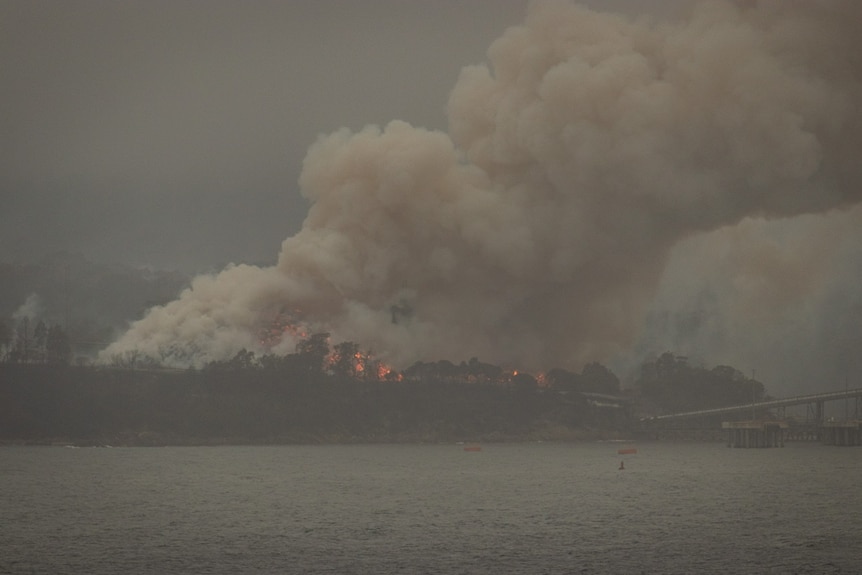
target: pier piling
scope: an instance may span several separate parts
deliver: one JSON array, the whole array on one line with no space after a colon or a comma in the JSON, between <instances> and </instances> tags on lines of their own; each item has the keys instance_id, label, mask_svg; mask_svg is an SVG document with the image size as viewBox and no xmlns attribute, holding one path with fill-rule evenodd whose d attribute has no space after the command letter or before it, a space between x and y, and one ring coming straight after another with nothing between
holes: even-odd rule
<instances>
[{"instance_id":1,"label":"pier piling","mask_svg":"<svg viewBox=\"0 0 862 575\"><path fill-rule=\"evenodd\" d=\"M748 448L763 448L784 447L784 430L788 428L787 422L775 420L753 420L749 421L737 421L723 422L721 427L727 431L727 447Z\"/></svg>"}]
</instances>

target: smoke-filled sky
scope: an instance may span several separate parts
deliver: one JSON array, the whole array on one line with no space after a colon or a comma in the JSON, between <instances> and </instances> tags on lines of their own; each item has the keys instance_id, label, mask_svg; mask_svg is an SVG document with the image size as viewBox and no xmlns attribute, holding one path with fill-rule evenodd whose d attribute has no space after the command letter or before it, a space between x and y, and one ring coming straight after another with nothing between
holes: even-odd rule
<instances>
[{"instance_id":1,"label":"smoke-filled sky","mask_svg":"<svg viewBox=\"0 0 862 575\"><path fill-rule=\"evenodd\" d=\"M0 258L26 260L60 249L80 251L93 260L206 271L230 262L275 263L281 241L298 230L309 206L297 187L303 156L317 136L345 126L355 130L399 118L421 127L446 128L445 103L463 65L483 61L488 44L507 26L520 20L525 9L522 0L446 0L431 2L400 0L288 0L195 0L176 2L172 0L0 0L0 72L3 104L0 108Z\"/></svg>"},{"instance_id":2,"label":"smoke-filled sky","mask_svg":"<svg viewBox=\"0 0 862 575\"><path fill-rule=\"evenodd\" d=\"M580 366L595 359L625 369L650 354L671 350L708 365L726 363L757 374L773 393L841 387L860 372L860 210L852 208L862 197L859 23L862 4L852 1L592 2L594 10L567 2L433 2L116 3L2 2L4 84L2 182L6 208L0 217L3 257L21 257L62 246L102 259L201 269L237 262L223 272L199 277L178 300L149 314L104 353L104 358L134 348L176 364L226 357L243 347L261 350L260 333L280 317L357 342L400 367L418 360L479 358L530 369ZM271 350L290 351L295 343L289 334Z\"/></svg>"}]
</instances>

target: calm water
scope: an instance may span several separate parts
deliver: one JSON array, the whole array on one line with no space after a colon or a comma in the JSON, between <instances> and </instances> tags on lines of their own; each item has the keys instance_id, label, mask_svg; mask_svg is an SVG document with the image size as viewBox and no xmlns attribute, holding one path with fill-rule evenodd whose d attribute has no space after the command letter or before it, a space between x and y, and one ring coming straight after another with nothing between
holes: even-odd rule
<instances>
[{"instance_id":1,"label":"calm water","mask_svg":"<svg viewBox=\"0 0 862 575\"><path fill-rule=\"evenodd\" d=\"M640 443L637 456L617 456L618 443L489 445L480 452L467 452L455 445L218 447L200 448L80 448L0 447L0 573L101 574L170 573L331 573L335 574L494 573L862 573L862 449L793 444L783 449L751 450L729 449L720 444Z\"/></svg>"}]
</instances>

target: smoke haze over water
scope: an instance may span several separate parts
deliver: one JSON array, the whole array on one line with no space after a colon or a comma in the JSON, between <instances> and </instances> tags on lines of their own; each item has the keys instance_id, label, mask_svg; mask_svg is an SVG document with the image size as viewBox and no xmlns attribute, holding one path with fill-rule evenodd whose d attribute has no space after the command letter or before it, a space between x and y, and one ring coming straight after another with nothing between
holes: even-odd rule
<instances>
[{"instance_id":1,"label":"smoke haze over water","mask_svg":"<svg viewBox=\"0 0 862 575\"><path fill-rule=\"evenodd\" d=\"M862 19L862 3L790 1L782 2L708 2L692 5L688 15L666 23L602 13L565 2L531 3L524 25L508 29L488 50L489 64L465 67L449 98L449 134L425 130L397 120L354 133L345 129L321 138L309 149L298 184L311 207L300 232L285 240L275 267L236 265L212 276L199 276L176 301L154 309L101 354L103 359L134 349L176 366L227 358L242 348L290 353L297 342L290 333L262 348L260 332L286 313L337 341L352 340L399 367L420 360L480 358L530 369L582 366L585 361L607 361L666 345L694 345L699 353L739 361L742 341L759 341L765 354L781 329L798 327L786 310L821 305L838 284L830 256L854 247L842 244L842 229L853 230L861 217L855 209L837 219L811 215L793 221L802 233L786 236L768 220L847 209L862 197L860 55L857 25ZM709 319L684 326L661 321L661 313L707 309ZM693 288L675 296L687 275ZM744 324L745 339L729 340Z\"/></svg>"}]
</instances>

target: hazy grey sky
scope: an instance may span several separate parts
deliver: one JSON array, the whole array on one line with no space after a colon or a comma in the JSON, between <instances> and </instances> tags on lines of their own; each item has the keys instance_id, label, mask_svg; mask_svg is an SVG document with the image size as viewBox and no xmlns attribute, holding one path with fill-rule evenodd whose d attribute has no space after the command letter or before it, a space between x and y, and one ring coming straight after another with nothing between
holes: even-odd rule
<instances>
[{"instance_id":1,"label":"hazy grey sky","mask_svg":"<svg viewBox=\"0 0 862 575\"><path fill-rule=\"evenodd\" d=\"M3 80L0 113L0 261L28 261L60 249L80 252L91 260L179 268L196 271L218 268L229 262L273 263L284 239L297 231L309 207L296 186L305 152L320 134L400 119L421 127L446 129L446 100L463 66L484 62L487 48L508 26L522 22L527 0L289 0L75 0L0 0L0 76ZM591 4L622 10L654 4L626 0L595 1Z\"/></svg>"},{"instance_id":2,"label":"hazy grey sky","mask_svg":"<svg viewBox=\"0 0 862 575\"><path fill-rule=\"evenodd\" d=\"M183 1L1 0L0 5L0 75L3 79L0 113L0 259L27 260L58 249L76 250L95 260L206 269L230 262L274 262L282 241L297 230L308 208L295 185L305 152L320 133L401 119L418 126L446 129L446 99L463 65L481 62L492 39L522 18L525 4L522 0L449 0L426 2L401 0Z\"/></svg>"}]
</instances>

